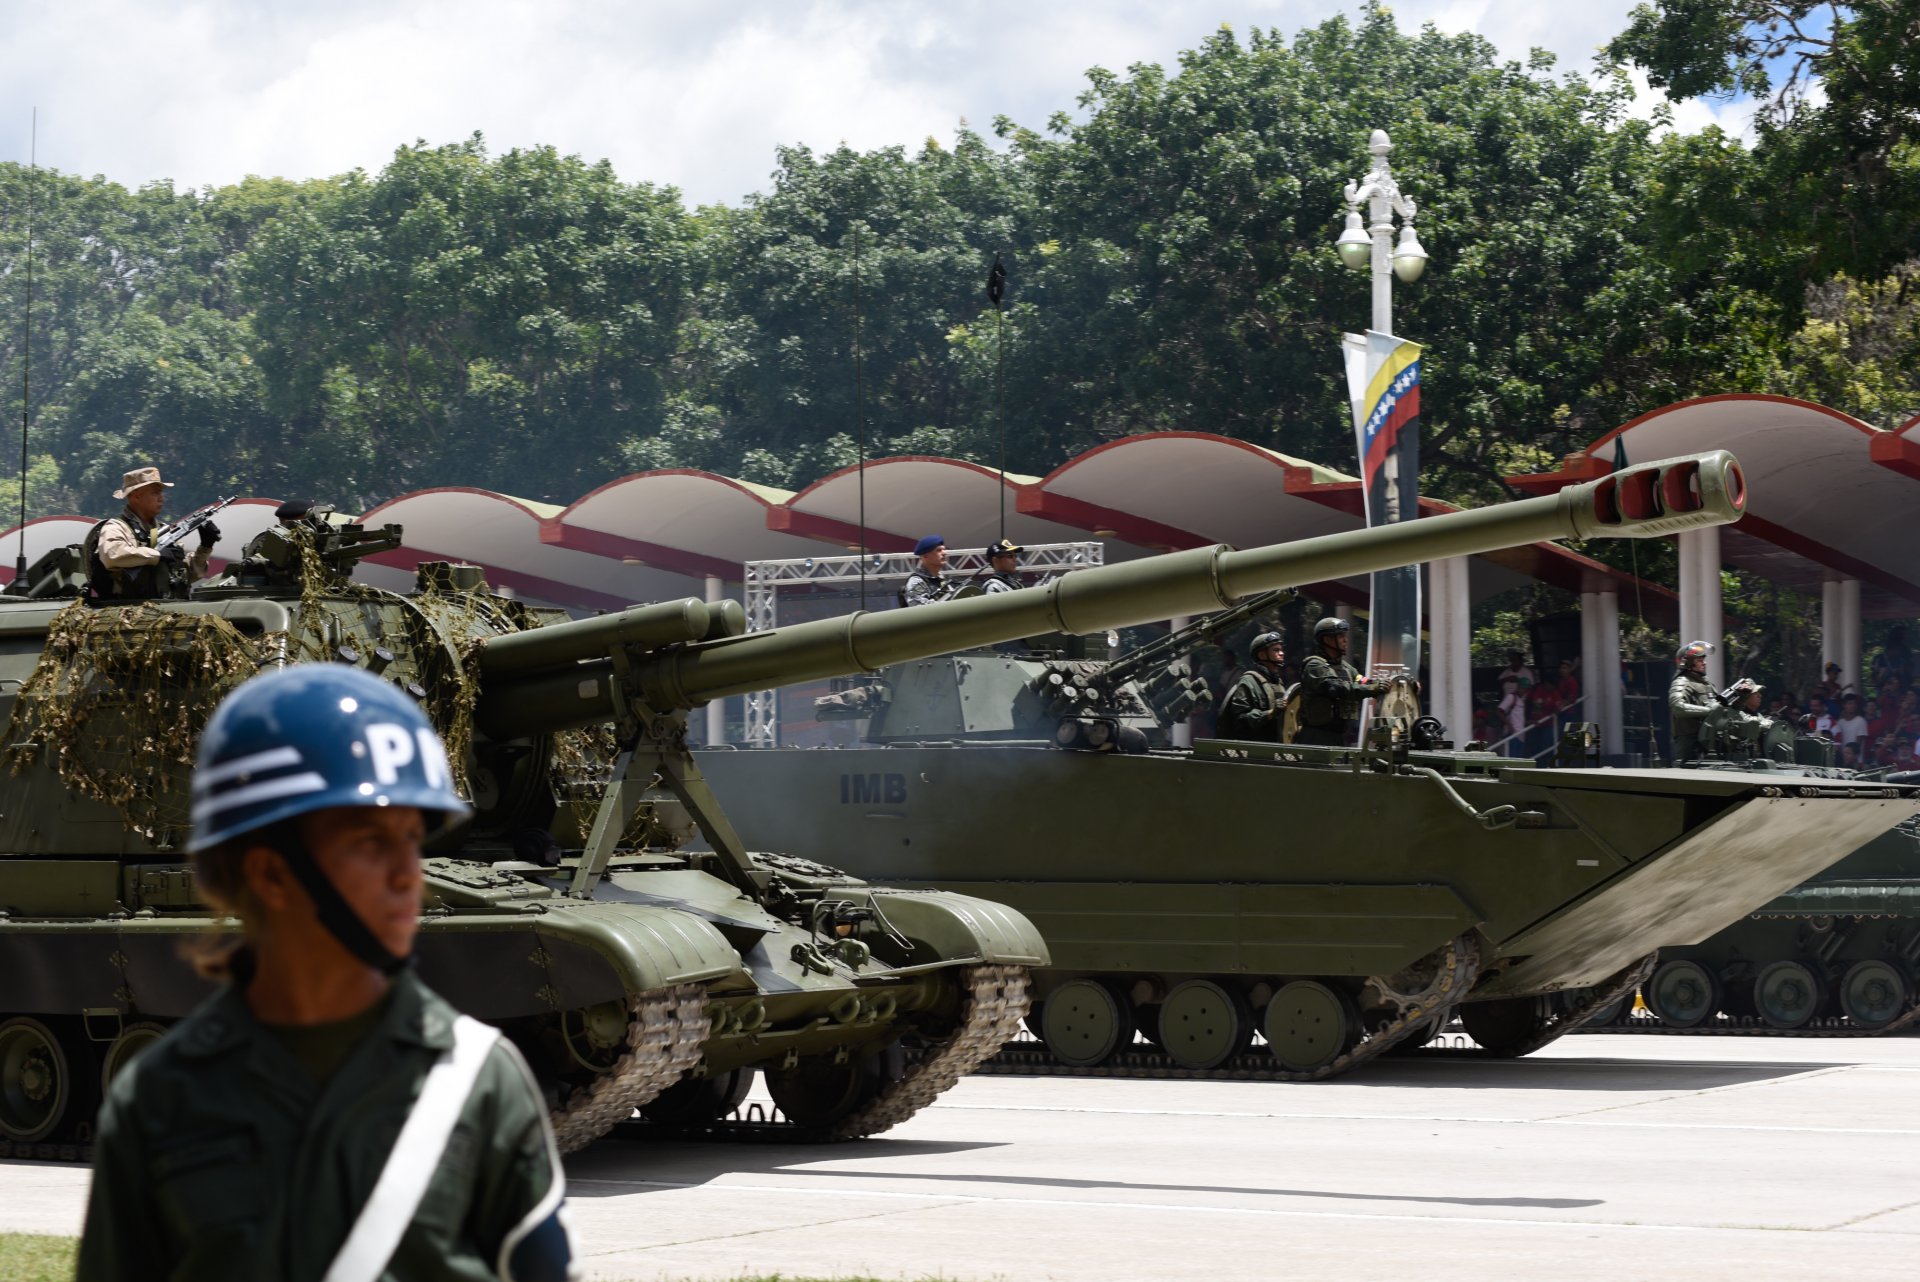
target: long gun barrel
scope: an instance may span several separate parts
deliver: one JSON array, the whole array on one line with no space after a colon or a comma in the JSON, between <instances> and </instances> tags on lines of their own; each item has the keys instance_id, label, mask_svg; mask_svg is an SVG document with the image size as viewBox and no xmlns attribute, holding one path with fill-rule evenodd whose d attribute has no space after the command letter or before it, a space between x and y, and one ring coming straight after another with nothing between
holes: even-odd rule
<instances>
[{"instance_id":1,"label":"long gun barrel","mask_svg":"<svg viewBox=\"0 0 1920 1282\"><path fill-rule=\"evenodd\" d=\"M475 720L492 739L542 733L614 719L616 680L628 700L658 711L693 708L726 695L861 672L953 651L984 647L1048 631L1080 634L1228 607L1248 595L1447 557L1470 555L1541 540L1660 537L1739 520L1745 505L1744 477L1730 452L1716 452L1638 465L1548 496L1243 551L1217 545L1068 573L1040 587L907 609L867 612L656 649L658 634L622 644L620 622L663 608L651 606L489 641L478 656L483 679L501 668L501 648L513 655L510 679L483 680ZM532 660L524 647L533 647L555 666ZM617 658L604 646L629 645Z\"/></svg>"}]
</instances>

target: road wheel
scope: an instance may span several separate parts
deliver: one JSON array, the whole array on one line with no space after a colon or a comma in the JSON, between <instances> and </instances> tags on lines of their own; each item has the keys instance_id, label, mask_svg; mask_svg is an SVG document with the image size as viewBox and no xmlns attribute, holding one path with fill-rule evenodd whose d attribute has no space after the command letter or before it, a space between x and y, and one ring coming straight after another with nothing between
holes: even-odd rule
<instances>
[{"instance_id":1,"label":"road wheel","mask_svg":"<svg viewBox=\"0 0 1920 1282\"><path fill-rule=\"evenodd\" d=\"M827 1128L869 1103L889 1081L888 1064L899 1067L900 1053L897 1043L881 1053L855 1051L839 1064L831 1053L805 1057L791 1068L764 1069L765 1084L776 1106L787 1119L805 1129Z\"/></svg>"},{"instance_id":2,"label":"road wheel","mask_svg":"<svg viewBox=\"0 0 1920 1282\"><path fill-rule=\"evenodd\" d=\"M1132 1044L1135 1028L1130 1003L1116 987L1088 977L1070 981L1046 995L1041 1034L1052 1054L1062 1062L1079 1068L1101 1064Z\"/></svg>"},{"instance_id":3,"label":"road wheel","mask_svg":"<svg viewBox=\"0 0 1920 1282\"><path fill-rule=\"evenodd\" d=\"M1647 983L1645 997L1649 1007L1667 1026L1682 1029L1696 1027L1710 1020L1720 1007L1721 988L1714 974L1693 960L1672 959L1660 963Z\"/></svg>"},{"instance_id":4,"label":"road wheel","mask_svg":"<svg viewBox=\"0 0 1920 1282\"><path fill-rule=\"evenodd\" d=\"M1464 1002L1459 1009L1459 1015L1466 1032L1489 1054L1503 1058L1513 1058L1524 1054L1546 1029L1550 1020L1549 998L1537 996Z\"/></svg>"},{"instance_id":5,"label":"road wheel","mask_svg":"<svg viewBox=\"0 0 1920 1282\"><path fill-rule=\"evenodd\" d=\"M1210 1069L1247 1049L1253 1033L1252 1013L1244 997L1210 980L1194 979L1175 986L1162 1003L1159 1020L1160 1039L1168 1054L1183 1068Z\"/></svg>"},{"instance_id":6,"label":"road wheel","mask_svg":"<svg viewBox=\"0 0 1920 1282\"><path fill-rule=\"evenodd\" d=\"M1318 981L1302 980L1284 984L1268 1002L1261 1027L1275 1061L1290 1072L1314 1072L1331 1063L1357 1043L1360 1031L1358 1013L1350 997Z\"/></svg>"},{"instance_id":7,"label":"road wheel","mask_svg":"<svg viewBox=\"0 0 1920 1282\"><path fill-rule=\"evenodd\" d=\"M1876 958L1855 962L1846 972L1839 983L1839 1001L1843 1013L1859 1027L1871 1030L1885 1027L1906 1011L1911 999L1911 987L1904 973L1891 963Z\"/></svg>"},{"instance_id":8,"label":"road wheel","mask_svg":"<svg viewBox=\"0 0 1920 1282\"><path fill-rule=\"evenodd\" d=\"M1805 963L1797 960L1778 960L1764 967L1754 981L1754 998L1759 1015L1769 1024L1780 1029L1793 1029L1805 1026L1815 1015L1824 1001L1826 986L1821 976Z\"/></svg>"},{"instance_id":9,"label":"road wheel","mask_svg":"<svg viewBox=\"0 0 1920 1282\"><path fill-rule=\"evenodd\" d=\"M640 1109L642 1116L653 1122L667 1127L696 1126L728 1116L739 1106L750 1090L754 1074L754 1069L744 1067L706 1077L686 1077L670 1086Z\"/></svg>"},{"instance_id":10,"label":"road wheel","mask_svg":"<svg viewBox=\"0 0 1920 1282\"><path fill-rule=\"evenodd\" d=\"M0 1137L16 1143L31 1143L49 1139L65 1123L76 1102L77 1083L70 1058L54 1031L41 1020L21 1015L0 1023Z\"/></svg>"},{"instance_id":11,"label":"road wheel","mask_svg":"<svg viewBox=\"0 0 1920 1282\"><path fill-rule=\"evenodd\" d=\"M154 1022L140 1022L124 1028L108 1047L102 1059L101 1083L103 1092L123 1069L163 1037L166 1031L165 1026Z\"/></svg>"}]
</instances>

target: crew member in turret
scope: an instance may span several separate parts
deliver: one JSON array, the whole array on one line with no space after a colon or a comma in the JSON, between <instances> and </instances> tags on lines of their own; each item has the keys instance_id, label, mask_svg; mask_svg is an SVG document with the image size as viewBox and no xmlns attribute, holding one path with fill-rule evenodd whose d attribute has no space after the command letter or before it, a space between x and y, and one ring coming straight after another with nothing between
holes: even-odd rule
<instances>
[{"instance_id":1,"label":"crew member in turret","mask_svg":"<svg viewBox=\"0 0 1920 1282\"><path fill-rule=\"evenodd\" d=\"M162 480L158 467L136 468L125 473L122 486L112 497L126 501L123 513L95 524L84 541L83 554L88 570L90 597L100 600L144 600L169 596L176 566L188 565L188 582L206 577L213 547L221 533L210 520L198 527L198 547L190 557L178 543L164 549L157 547L156 522L172 484Z\"/></svg>"},{"instance_id":2,"label":"crew member in turret","mask_svg":"<svg viewBox=\"0 0 1920 1282\"><path fill-rule=\"evenodd\" d=\"M1282 679L1285 656L1282 635L1277 632L1266 632L1255 637L1250 652L1254 664L1243 672L1228 692L1218 717L1216 737L1265 742L1279 742L1288 690Z\"/></svg>"},{"instance_id":3,"label":"crew member in turret","mask_svg":"<svg viewBox=\"0 0 1920 1282\"><path fill-rule=\"evenodd\" d=\"M1004 537L984 551L990 567L975 580L983 594L993 594L1019 590L1025 586L1015 575L1019 556L1025 549Z\"/></svg>"},{"instance_id":4,"label":"crew member in turret","mask_svg":"<svg viewBox=\"0 0 1920 1282\"><path fill-rule=\"evenodd\" d=\"M1673 761L1678 764L1697 759L1700 754L1700 731L1705 719L1720 706L1716 692L1706 676L1706 659L1715 649L1712 643L1696 640L1686 644L1676 652L1675 663L1678 670L1669 688L1668 700L1672 727Z\"/></svg>"},{"instance_id":5,"label":"crew member in turret","mask_svg":"<svg viewBox=\"0 0 1920 1282\"><path fill-rule=\"evenodd\" d=\"M1351 627L1345 619L1329 616L1317 621L1313 633L1317 653L1305 659L1300 686L1300 722L1296 742L1336 746L1351 746L1354 742L1354 727L1360 703L1369 696L1368 680L1347 661Z\"/></svg>"},{"instance_id":6,"label":"crew member in turret","mask_svg":"<svg viewBox=\"0 0 1920 1282\"><path fill-rule=\"evenodd\" d=\"M899 602L902 607L926 605L946 599L947 589L943 574L949 559L944 538L939 535L927 535L919 540L914 551L919 560L919 566L910 573L899 594Z\"/></svg>"}]
</instances>

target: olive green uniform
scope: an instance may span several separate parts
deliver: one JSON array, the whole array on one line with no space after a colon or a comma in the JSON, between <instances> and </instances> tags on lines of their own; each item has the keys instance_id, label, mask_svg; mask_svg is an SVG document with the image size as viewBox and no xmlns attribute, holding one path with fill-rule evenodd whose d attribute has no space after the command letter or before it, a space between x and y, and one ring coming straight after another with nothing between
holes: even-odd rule
<instances>
[{"instance_id":1,"label":"olive green uniform","mask_svg":"<svg viewBox=\"0 0 1920 1282\"><path fill-rule=\"evenodd\" d=\"M1360 704L1370 693L1357 670L1344 659L1333 660L1322 654L1315 654L1304 661L1300 686L1300 726L1295 740L1301 743L1351 747L1355 741L1354 726Z\"/></svg>"},{"instance_id":2,"label":"olive green uniform","mask_svg":"<svg viewBox=\"0 0 1920 1282\"><path fill-rule=\"evenodd\" d=\"M1279 742L1281 724L1287 692L1285 686L1268 675L1264 669L1256 667L1241 674L1226 696L1216 726L1217 737L1266 742Z\"/></svg>"},{"instance_id":3,"label":"olive green uniform","mask_svg":"<svg viewBox=\"0 0 1920 1282\"><path fill-rule=\"evenodd\" d=\"M1702 676L1683 670L1677 673L1670 685L1668 698L1672 730L1673 758L1676 763L1696 759L1700 756L1699 742L1701 727L1707 716L1720 706L1714 687Z\"/></svg>"},{"instance_id":4,"label":"olive green uniform","mask_svg":"<svg viewBox=\"0 0 1920 1282\"><path fill-rule=\"evenodd\" d=\"M384 1012L320 1087L296 1050L252 1014L241 991L230 985L185 1019L115 1080L98 1122L94 1177L76 1274L79 1282L151 1278L304 1282L322 1278L366 1202L434 1060L453 1043L454 1009L405 970L396 977ZM382 1276L389 1279L497 1280L529 1232L550 1221L563 1176L539 1094L518 1052L503 1038L489 1053L418 1209Z\"/></svg>"}]
</instances>

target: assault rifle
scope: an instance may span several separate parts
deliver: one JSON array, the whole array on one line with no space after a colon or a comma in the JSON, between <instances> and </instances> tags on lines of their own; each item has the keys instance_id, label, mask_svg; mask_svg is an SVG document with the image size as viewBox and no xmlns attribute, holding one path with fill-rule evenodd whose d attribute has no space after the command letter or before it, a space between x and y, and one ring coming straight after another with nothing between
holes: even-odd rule
<instances>
[{"instance_id":1,"label":"assault rifle","mask_svg":"<svg viewBox=\"0 0 1920 1282\"><path fill-rule=\"evenodd\" d=\"M166 527L156 539L154 546L162 551L177 544L209 522L215 514L235 501L235 497L225 497L192 512Z\"/></svg>"}]
</instances>

